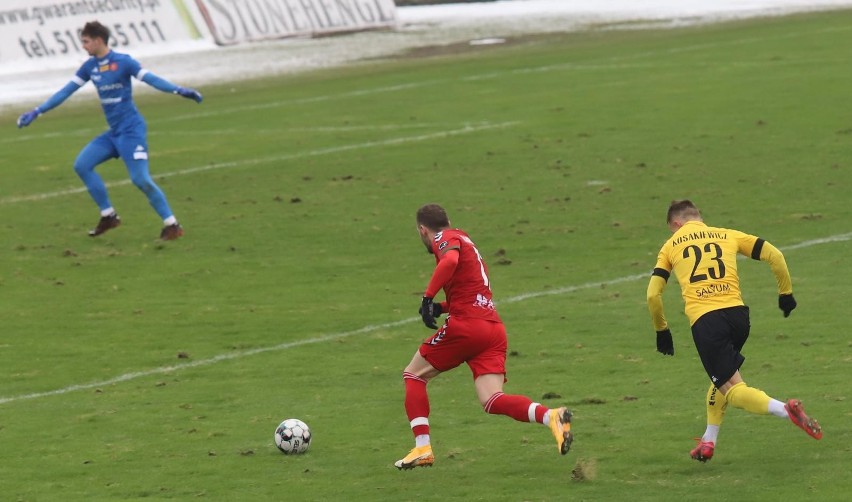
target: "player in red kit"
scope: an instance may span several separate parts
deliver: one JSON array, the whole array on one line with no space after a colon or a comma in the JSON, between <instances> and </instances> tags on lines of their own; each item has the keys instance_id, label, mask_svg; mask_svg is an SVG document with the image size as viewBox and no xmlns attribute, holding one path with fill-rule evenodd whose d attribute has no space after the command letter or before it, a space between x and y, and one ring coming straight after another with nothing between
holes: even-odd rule
<instances>
[{"instance_id":1,"label":"player in red kit","mask_svg":"<svg viewBox=\"0 0 852 502\"><path fill-rule=\"evenodd\" d=\"M472 372L478 398L485 411L490 414L505 415L522 422L534 422L549 427L556 440L558 452L567 454L573 439L571 428L571 412L565 408L549 409L523 395L503 394L507 341L505 328L493 304L487 268L481 255L468 235L459 229L452 229L445 210L440 205L428 204L418 210L416 220L420 237L428 252L435 255L437 264L423 297L420 310L424 325L438 331L424 341L403 372L405 387L405 408L415 439L415 446L406 456L394 463L398 469L409 469L419 466L431 466L434 462L430 439L428 418L430 409L426 387L429 380L465 362ZM433 299L440 289L444 290L446 301L434 304ZM434 319L447 313L446 321L439 329Z\"/></svg>"}]
</instances>

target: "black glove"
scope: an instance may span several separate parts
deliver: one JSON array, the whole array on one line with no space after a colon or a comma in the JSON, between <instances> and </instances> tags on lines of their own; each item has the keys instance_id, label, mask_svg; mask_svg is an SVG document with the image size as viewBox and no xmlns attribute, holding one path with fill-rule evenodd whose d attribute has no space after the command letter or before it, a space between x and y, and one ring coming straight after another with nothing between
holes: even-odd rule
<instances>
[{"instance_id":1,"label":"black glove","mask_svg":"<svg viewBox=\"0 0 852 502\"><path fill-rule=\"evenodd\" d=\"M443 314L442 308L440 303L432 303L432 316L436 318ZM423 308L422 304L418 312L422 315Z\"/></svg>"},{"instance_id":2,"label":"black glove","mask_svg":"<svg viewBox=\"0 0 852 502\"><path fill-rule=\"evenodd\" d=\"M796 301L792 294L783 294L779 295L778 303L779 307L783 312L785 318L789 316L791 312L795 309L797 305Z\"/></svg>"},{"instance_id":3,"label":"black glove","mask_svg":"<svg viewBox=\"0 0 852 502\"><path fill-rule=\"evenodd\" d=\"M657 347L657 351L665 355L674 356L674 349L672 336L671 332L668 328L663 330L655 332L657 336L656 341Z\"/></svg>"},{"instance_id":4,"label":"black glove","mask_svg":"<svg viewBox=\"0 0 852 502\"><path fill-rule=\"evenodd\" d=\"M441 308L440 304L434 304L432 298L424 296L419 311L423 321L426 326L432 329L437 329L438 327L435 318L441 315Z\"/></svg>"}]
</instances>

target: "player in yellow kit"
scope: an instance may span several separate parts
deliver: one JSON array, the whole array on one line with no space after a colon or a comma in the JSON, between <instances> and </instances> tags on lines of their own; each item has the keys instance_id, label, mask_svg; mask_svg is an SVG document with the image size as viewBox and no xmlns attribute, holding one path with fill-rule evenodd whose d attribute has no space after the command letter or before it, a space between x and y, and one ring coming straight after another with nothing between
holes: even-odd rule
<instances>
[{"instance_id":1,"label":"player in yellow kit","mask_svg":"<svg viewBox=\"0 0 852 502\"><path fill-rule=\"evenodd\" d=\"M761 238L731 229L711 227L705 224L697 207L689 200L672 201L668 210L667 223L673 235L661 248L647 290L647 301L657 336L657 350L666 355L674 355L673 339L664 314L662 293L672 272L680 283L686 313L691 325L693 339L703 365L711 381L707 396L707 429L690 454L692 458L704 462L712 458L720 427L728 404L755 414L771 414L791 421L815 439L823 437L819 423L805 414L801 401L793 398L784 403L770 397L761 390L747 385L743 380L739 370L745 358L740 352L750 333L749 310L742 300L737 269L737 253L754 259L767 262L776 278L779 294L779 307L786 318L796 306L789 272L783 254L775 247Z\"/></svg>"}]
</instances>

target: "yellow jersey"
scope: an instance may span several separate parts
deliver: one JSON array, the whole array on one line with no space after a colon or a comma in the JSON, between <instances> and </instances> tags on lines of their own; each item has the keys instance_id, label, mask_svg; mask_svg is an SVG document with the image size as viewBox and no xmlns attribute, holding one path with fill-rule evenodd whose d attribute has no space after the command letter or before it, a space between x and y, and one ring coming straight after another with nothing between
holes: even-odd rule
<instances>
[{"instance_id":1,"label":"yellow jersey","mask_svg":"<svg viewBox=\"0 0 852 502\"><path fill-rule=\"evenodd\" d=\"M687 221L660 249L648 288L647 297L655 329L659 331L667 328L662 302L662 292L671 273L675 274L680 284L686 314L691 325L704 314L714 310L743 305L737 268L737 254L742 254L756 260L769 262L778 284L779 294L792 294L791 279L783 254L776 248L761 238L731 229L711 227L698 220Z\"/></svg>"}]
</instances>

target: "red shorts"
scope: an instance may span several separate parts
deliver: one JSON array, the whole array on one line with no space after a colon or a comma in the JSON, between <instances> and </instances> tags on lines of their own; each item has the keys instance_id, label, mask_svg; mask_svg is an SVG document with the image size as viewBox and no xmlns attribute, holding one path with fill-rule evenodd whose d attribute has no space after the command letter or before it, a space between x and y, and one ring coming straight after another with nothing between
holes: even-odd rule
<instances>
[{"instance_id":1,"label":"red shorts","mask_svg":"<svg viewBox=\"0 0 852 502\"><path fill-rule=\"evenodd\" d=\"M507 339L504 323L473 318L448 318L444 325L432 336L426 339L418 351L432 366L440 371L447 371L465 363L470 367L474 379L484 374L505 374L505 364L507 348Z\"/></svg>"}]
</instances>

